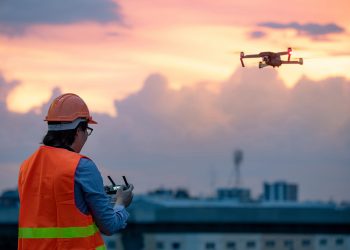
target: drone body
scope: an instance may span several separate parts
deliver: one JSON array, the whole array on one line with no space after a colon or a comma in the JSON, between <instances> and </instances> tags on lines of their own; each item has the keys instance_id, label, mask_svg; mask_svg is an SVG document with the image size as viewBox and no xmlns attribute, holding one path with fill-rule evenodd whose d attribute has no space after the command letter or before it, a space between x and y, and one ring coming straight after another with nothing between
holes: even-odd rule
<instances>
[{"instance_id":1,"label":"drone body","mask_svg":"<svg viewBox=\"0 0 350 250\"><path fill-rule=\"evenodd\" d=\"M298 64L303 65L303 58L299 58L298 60L292 61L290 60L292 49L288 47L288 50L284 52L262 52L258 54L244 55L244 51L240 53L240 60L243 68L244 67L245 67L243 60L245 58L260 58L263 60L259 62L259 68L262 68L267 66L278 67L282 65L283 64ZM281 57L283 55L288 55L288 60L286 61L282 60Z\"/></svg>"}]
</instances>

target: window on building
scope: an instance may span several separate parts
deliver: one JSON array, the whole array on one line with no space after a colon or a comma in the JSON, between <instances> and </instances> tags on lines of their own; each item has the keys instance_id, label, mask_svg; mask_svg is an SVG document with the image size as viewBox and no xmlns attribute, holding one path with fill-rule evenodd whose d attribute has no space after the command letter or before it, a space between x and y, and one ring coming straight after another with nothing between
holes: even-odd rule
<instances>
[{"instance_id":1,"label":"window on building","mask_svg":"<svg viewBox=\"0 0 350 250\"><path fill-rule=\"evenodd\" d=\"M338 238L337 240L336 238L335 244L338 246L344 245L344 239L340 238Z\"/></svg>"},{"instance_id":2,"label":"window on building","mask_svg":"<svg viewBox=\"0 0 350 250\"><path fill-rule=\"evenodd\" d=\"M275 241L271 240L267 240L265 243L265 247L270 248L274 248L276 244L275 245Z\"/></svg>"},{"instance_id":3,"label":"window on building","mask_svg":"<svg viewBox=\"0 0 350 250\"><path fill-rule=\"evenodd\" d=\"M284 242L284 246L287 247L293 247L293 241L291 240L285 240Z\"/></svg>"},{"instance_id":4,"label":"window on building","mask_svg":"<svg viewBox=\"0 0 350 250\"><path fill-rule=\"evenodd\" d=\"M213 242L207 242L205 245L205 249L208 250L215 250L216 248L215 247L215 243Z\"/></svg>"},{"instance_id":5,"label":"window on building","mask_svg":"<svg viewBox=\"0 0 350 250\"><path fill-rule=\"evenodd\" d=\"M164 248L164 242L156 242L156 249L159 250L163 250Z\"/></svg>"},{"instance_id":6,"label":"window on building","mask_svg":"<svg viewBox=\"0 0 350 250\"><path fill-rule=\"evenodd\" d=\"M249 241L246 243L246 247L249 249L252 249L256 247L256 242L254 241Z\"/></svg>"},{"instance_id":7,"label":"window on building","mask_svg":"<svg viewBox=\"0 0 350 250\"><path fill-rule=\"evenodd\" d=\"M236 250L236 243L234 242L227 242L226 247L228 250Z\"/></svg>"},{"instance_id":8,"label":"window on building","mask_svg":"<svg viewBox=\"0 0 350 250\"><path fill-rule=\"evenodd\" d=\"M173 242L172 245L172 249L180 249L181 248L181 244L178 242Z\"/></svg>"},{"instance_id":9,"label":"window on building","mask_svg":"<svg viewBox=\"0 0 350 250\"><path fill-rule=\"evenodd\" d=\"M327 245L327 239L320 239L319 244L319 245L323 246Z\"/></svg>"},{"instance_id":10,"label":"window on building","mask_svg":"<svg viewBox=\"0 0 350 250\"><path fill-rule=\"evenodd\" d=\"M307 247L311 246L311 240L305 239L304 238L301 242L302 247Z\"/></svg>"}]
</instances>

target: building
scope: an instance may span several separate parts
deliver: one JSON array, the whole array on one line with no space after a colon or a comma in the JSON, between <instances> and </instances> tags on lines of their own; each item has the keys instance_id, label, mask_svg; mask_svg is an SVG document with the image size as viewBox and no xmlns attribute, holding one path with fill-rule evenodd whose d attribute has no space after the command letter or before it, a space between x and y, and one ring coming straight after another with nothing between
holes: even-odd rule
<instances>
[{"instance_id":1,"label":"building","mask_svg":"<svg viewBox=\"0 0 350 250\"><path fill-rule=\"evenodd\" d=\"M286 202L284 201L294 202L298 201L298 187L296 184L292 183L288 183L284 181L279 181L277 182L271 183L265 182L264 185L263 200L269 202Z\"/></svg>"},{"instance_id":2,"label":"building","mask_svg":"<svg viewBox=\"0 0 350 250\"><path fill-rule=\"evenodd\" d=\"M250 189L244 188L219 188L217 191L217 198L220 200L230 200L238 202L250 202L252 201Z\"/></svg>"},{"instance_id":3,"label":"building","mask_svg":"<svg viewBox=\"0 0 350 250\"><path fill-rule=\"evenodd\" d=\"M350 250L350 207L327 203L303 203L291 202L271 203L267 202L257 203L241 203L226 199L183 199L171 197L165 198L161 196L140 195L134 197L134 201L128 209L130 216L127 228L114 236L104 237L108 250ZM0 249L16 249L17 239L17 228L18 206L12 205L0 206Z\"/></svg>"},{"instance_id":4,"label":"building","mask_svg":"<svg viewBox=\"0 0 350 250\"><path fill-rule=\"evenodd\" d=\"M0 249L17 249L17 238L18 224L19 202L18 194L17 190L9 190L2 193L0 197Z\"/></svg>"},{"instance_id":5,"label":"building","mask_svg":"<svg viewBox=\"0 0 350 250\"><path fill-rule=\"evenodd\" d=\"M315 250L350 250L350 207L341 207L334 204L318 203L238 203L227 200L162 199L146 196L137 196L130 208L131 215L128 228L115 238L116 249L171 250L175 249L198 250Z\"/></svg>"}]
</instances>

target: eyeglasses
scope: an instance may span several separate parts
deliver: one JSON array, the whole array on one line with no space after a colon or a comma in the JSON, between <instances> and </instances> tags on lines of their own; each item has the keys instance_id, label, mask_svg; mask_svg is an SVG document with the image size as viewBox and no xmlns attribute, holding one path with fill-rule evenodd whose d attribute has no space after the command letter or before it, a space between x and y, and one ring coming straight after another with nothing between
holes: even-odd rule
<instances>
[{"instance_id":1,"label":"eyeglasses","mask_svg":"<svg viewBox=\"0 0 350 250\"><path fill-rule=\"evenodd\" d=\"M92 133L93 131L93 129L89 127L88 126L86 130L88 134L89 137Z\"/></svg>"}]
</instances>

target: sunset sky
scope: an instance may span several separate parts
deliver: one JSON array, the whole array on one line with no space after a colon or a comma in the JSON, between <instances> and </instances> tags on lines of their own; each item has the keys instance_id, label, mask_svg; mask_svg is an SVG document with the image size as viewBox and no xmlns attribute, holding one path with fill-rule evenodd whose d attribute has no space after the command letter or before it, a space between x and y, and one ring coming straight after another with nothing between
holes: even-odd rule
<instances>
[{"instance_id":1,"label":"sunset sky","mask_svg":"<svg viewBox=\"0 0 350 250\"><path fill-rule=\"evenodd\" d=\"M243 148L246 156L243 166L244 184L253 188L255 194L260 193L262 181L285 180L298 183L301 187L301 199L350 199L348 179L350 179L350 45L350 3L344 0L276 1L211 0L191 1L176 0L150 1L77 0L63 1L12 0L0 2L0 112L6 118L1 121L0 189L14 186L19 163L34 150L45 131L45 125L42 121L49 101L58 93L73 92L84 98L94 115L101 120L84 153L92 155L104 175L110 173L121 176L120 171L130 176L140 192L161 186L184 186L198 194L211 192L211 188L201 188L210 182L213 187L225 186L232 167L231 153L236 148ZM289 47L293 48L293 58L304 57L304 65L288 65L277 68L257 69L259 59L246 59L246 69L240 66L239 52L254 53L265 51L284 51ZM196 178L197 172L203 172L201 178Z\"/></svg>"}]
</instances>

